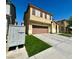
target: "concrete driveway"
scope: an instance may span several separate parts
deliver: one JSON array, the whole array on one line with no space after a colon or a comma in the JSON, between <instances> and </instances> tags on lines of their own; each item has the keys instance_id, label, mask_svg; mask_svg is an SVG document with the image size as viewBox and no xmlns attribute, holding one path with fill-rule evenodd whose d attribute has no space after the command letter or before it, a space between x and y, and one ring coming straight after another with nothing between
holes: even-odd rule
<instances>
[{"instance_id":1,"label":"concrete driveway","mask_svg":"<svg viewBox=\"0 0 79 59\"><path fill-rule=\"evenodd\" d=\"M72 59L72 39L71 41L72 38L71 37L67 37L55 34L34 34L34 36L35 36L45 42L46 42L52 46L51 48L47 49L47 50L37 54L37 55L34 56L29 59Z\"/></svg>"}]
</instances>

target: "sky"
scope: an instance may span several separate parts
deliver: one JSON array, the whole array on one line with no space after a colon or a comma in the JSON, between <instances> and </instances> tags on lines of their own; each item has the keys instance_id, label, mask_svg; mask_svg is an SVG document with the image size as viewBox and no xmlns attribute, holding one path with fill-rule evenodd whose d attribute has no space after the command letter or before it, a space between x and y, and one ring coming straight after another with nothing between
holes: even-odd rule
<instances>
[{"instance_id":1,"label":"sky","mask_svg":"<svg viewBox=\"0 0 79 59\"><path fill-rule=\"evenodd\" d=\"M23 22L24 13L27 9L28 4L30 3L40 8L41 8L46 11L52 14L54 19L57 20L68 19L71 15L72 17L72 0L11 0L14 5L15 5L16 9L16 21L18 21L19 25L22 21Z\"/></svg>"}]
</instances>

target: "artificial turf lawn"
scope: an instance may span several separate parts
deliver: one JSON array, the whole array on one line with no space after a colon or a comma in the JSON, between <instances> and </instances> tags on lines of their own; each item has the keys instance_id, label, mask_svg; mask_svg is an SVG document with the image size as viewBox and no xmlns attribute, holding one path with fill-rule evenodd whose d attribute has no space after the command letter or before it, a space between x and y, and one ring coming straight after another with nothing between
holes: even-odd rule
<instances>
[{"instance_id":1,"label":"artificial turf lawn","mask_svg":"<svg viewBox=\"0 0 79 59\"><path fill-rule=\"evenodd\" d=\"M51 46L37 38L32 35L28 35L26 36L25 45L26 49L29 56L29 57L34 55L50 47L51 47Z\"/></svg>"}]
</instances>

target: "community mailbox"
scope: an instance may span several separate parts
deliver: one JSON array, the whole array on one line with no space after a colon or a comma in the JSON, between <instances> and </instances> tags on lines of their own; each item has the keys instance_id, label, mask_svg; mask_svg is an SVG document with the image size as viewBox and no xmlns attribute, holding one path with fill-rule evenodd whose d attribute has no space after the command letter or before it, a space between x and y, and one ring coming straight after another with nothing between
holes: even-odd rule
<instances>
[{"instance_id":1,"label":"community mailbox","mask_svg":"<svg viewBox=\"0 0 79 59\"><path fill-rule=\"evenodd\" d=\"M8 47L16 46L21 45L25 43L25 27L23 26L19 26L15 25L17 26L9 26L9 30L7 42Z\"/></svg>"}]
</instances>

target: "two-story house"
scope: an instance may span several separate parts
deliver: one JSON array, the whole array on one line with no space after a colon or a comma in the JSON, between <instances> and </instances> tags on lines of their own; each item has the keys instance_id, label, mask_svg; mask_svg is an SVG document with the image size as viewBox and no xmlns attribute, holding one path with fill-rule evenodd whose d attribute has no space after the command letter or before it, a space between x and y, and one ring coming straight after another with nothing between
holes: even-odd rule
<instances>
[{"instance_id":1,"label":"two-story house","mask_svg":"<svg viewBox=\"0 0 79 59\"><path fill-rule=\"evenodd\" d=\"M52 16L53 17L51 13L47 13L49 12L43 10L43 9L37 7L31 4L29 4L27 9L24 14L24 23L26 27L26 34L34 34L47 33L56 33L56 23L52 20Z\"/></svg>"},{"instance_id":2,"label":"two-story house","mask_svg":"<svg viewBox=\"0 0 79 59\"><path fill-rule=\"evenodd\" d=\"M69 32L68 29L68 27L66 27L70 24L67 22L68 21L64 19L64 20L57 21L57 22L59 25L59 32L61 33L65 32L65 33Z\"/></svg>"}]
</instances>

